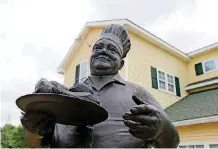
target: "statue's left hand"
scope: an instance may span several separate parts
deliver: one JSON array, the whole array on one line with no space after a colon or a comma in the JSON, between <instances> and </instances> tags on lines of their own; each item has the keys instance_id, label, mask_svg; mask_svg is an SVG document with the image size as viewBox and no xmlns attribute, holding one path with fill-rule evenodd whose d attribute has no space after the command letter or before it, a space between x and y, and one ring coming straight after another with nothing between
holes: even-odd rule
<instances>
[{"instance_id":1,"label":"statue's left hand","mask_svg":"<svg viewBox=\"0 0 218 149\"><path fill-rule=\"evenodd\" d=\"M152 105L148 103L147 103L135 95L132 96L133 100L137 105L130 109L130 112L132 113L126 113L123 115L124 123L129 129L130 134L139 139L151 141L157 139L162 136L164 125L167 120L166 119L158 110L157 108L156 108Z\"/></svg>"}]
</instances>

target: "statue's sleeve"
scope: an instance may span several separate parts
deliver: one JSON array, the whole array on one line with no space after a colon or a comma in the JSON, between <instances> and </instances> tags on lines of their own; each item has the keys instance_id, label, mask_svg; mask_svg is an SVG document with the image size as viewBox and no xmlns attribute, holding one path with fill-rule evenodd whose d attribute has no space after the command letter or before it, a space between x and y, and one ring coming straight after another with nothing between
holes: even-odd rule
<instances>
[{"instance_id":1,"label":"statue's sleeve","mask_svg":"<svg viewBox=\"0 0 218 149\"><path fill-rule=\"evenodd\" d=\"M164 110L154 97L147 91L142 87L137 85L136 86L136 95L146 102L154 106L168 119L168 117Z\"/></svg>"}]
</instances>

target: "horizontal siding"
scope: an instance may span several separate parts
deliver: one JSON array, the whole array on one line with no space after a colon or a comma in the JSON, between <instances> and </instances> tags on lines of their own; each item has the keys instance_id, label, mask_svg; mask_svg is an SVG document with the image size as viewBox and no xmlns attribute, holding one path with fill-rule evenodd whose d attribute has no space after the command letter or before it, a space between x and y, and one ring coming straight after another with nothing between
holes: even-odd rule
<instances>
[{"instance_id":1,"label":"horizontal siding","mask_svg":"<svg viewBox=\"0 0 218 149\"><path fill-rule=\"evenodd\" d=\"M177 127L178 133L179 131L180 141L181 143L194 142L207 142L218 141L218 122L213 122L215 123L196 124L196 125L185 126Z\"/></svg>"},{"instance_id":2,"label":"horizontal siding","mask_svg":"<svg viewBox=\"0 0 218 149\"><path fill-rule=\"evenodd\" d=\"M195 64L202 62L206 60L212 59L213 58L218 57L218 48L210 52L202 54L202 55L197 56L193 58L192 59L188 64L188 71L187 71L188 73L189 83L191 83L207 79L218 76L218 70L211 72L207 73L197 76L196 77L195 68Z\"/></svg>"},{"instance_id":3,"label":"horizontal siding","mask_svg":"<svg viewBox=\"0 0 218 149\"><path fill-rule=\"evenodd\" d=\"M134 82L142 86L147 90L154 96L156 100L158 100L162 107L165 108L181 99L181 98L187 95L187 93L184 89L188 82L187 73L185 70L187 69L187 63L174 56L167 52L151 44L139 37L135 35L130 33L131 42L132 44L130 52L128 54L128 71L129 81ZM182 97L180 97L155 89L152 88L151 77L151 72L150 68L151 66L178 77L180 80L181 95Z\"/></svg>"}]
</instances>

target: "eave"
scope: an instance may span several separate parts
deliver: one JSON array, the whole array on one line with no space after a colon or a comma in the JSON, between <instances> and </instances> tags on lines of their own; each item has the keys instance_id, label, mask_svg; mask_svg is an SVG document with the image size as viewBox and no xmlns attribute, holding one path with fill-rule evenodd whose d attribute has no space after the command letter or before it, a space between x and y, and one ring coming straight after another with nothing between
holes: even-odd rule
<instances>
[{"instance_id":1,"label":"eave","mask_svg":"<svg viewBox=\"0 0 218 149\"><path fill-rule=\"evenodd\" d=\"M218 48L218 42L217 42L215 43L214 43L205 47L198 49L194 51L188 53L187 55L192 58L199 55L209 52L217 48Z\"/></svg>"},{"instance_id":2,"label":"eave","mask_svg":"<svg viewBox=\"0 0 218 149\"><path fill-rule=\"evenodd\" d=\"M214 115L216 116L211 116L198 118L186 120L178 121L172 123L177 127L182 126L184 126L198 124L206 123L217 122L218 122L218 115Z\"/></svg>"}]
</instances>

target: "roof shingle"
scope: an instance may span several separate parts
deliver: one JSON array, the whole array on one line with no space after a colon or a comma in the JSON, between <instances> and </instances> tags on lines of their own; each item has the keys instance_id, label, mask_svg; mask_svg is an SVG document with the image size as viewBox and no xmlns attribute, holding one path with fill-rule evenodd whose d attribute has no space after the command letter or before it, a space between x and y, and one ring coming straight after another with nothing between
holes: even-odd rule
<instances>
[{"instance_id":1,"label":"roof shingle","mask_svg":"<svg viewBox=\"0 0 218 149\"><path fill-rule=\"evenodd\" d=\"M169 117L172 122L185 120L197 118L205 117L209 116L218 115L218 88L214 89L193 93L185 97L179 101L172 105L166 109L165 110Z\"/></svg>"}]
</instances>

